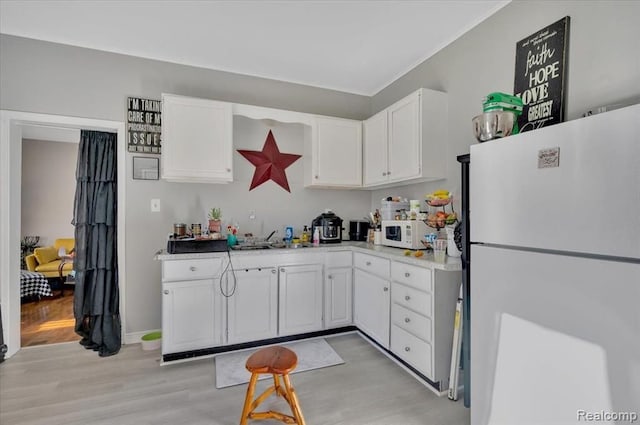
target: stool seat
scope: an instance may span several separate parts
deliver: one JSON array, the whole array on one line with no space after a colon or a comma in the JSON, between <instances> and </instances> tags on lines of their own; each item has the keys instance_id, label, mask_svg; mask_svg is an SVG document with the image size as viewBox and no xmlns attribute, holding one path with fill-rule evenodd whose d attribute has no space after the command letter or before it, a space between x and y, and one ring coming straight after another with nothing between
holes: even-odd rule
<instances>
[{"instance_id":1,"label":"stool seat","mask_svg":"<svg viewBox=\"0 0 640 425\"><path fill-rule=\"evenodd\" d=\"M289 374L297 365L297 355L290 349L280 346L271 346L259 350L252 354L247 360L245 367L252 375L248 386L240 424L245 425L248 419L276 419L288 424L306 425L295 393L290 381ZM272 393L285 399L291 408L293 415L286 415L276 411L255 412L256 408ZM272 374L274 385L268 388L254 400L255 385L260 374ZM284 389L280 382L280 375L284 384Z\"/></svg>"},{"instance_id":2,"label":"stool seat","mask_svg":"<svg viewBox=\"0 0 640 425\"><path fill-rule=\"evenodd\" d=\"M246 367L248 371L252 373L269 374L287 374L294 370L297 365L297 355L291 350L281 346L273 346L261 349L251 355L246 362Z\"/></svg>"}]
</instances>

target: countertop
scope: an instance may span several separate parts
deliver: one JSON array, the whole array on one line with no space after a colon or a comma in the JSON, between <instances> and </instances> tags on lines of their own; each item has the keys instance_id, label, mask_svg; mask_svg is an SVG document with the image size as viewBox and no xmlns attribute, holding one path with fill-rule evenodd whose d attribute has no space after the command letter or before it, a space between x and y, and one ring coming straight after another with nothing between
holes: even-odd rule
<instances>
[{"instance_id":1,"label":"countertop","mask_svg":"<svg viewBox=\"0 0 640 425\"><path fill-rule=\"evenodd\" d=\"M435 269L449 271L460 271L462 267L460 258L446 256L446 263L439 263L434 261L433 253L425 251L423 256L418 258L404 255L405 249L389 247L364 242L342 241L341 243L335 244L322 244L316 247L294 248L284 248L257 250L233 250L229 253L232 257L236 257L250 255L266 255L300 253L311 253L341 251L348 251L365 253L420 266ZM163 249L156 254L154 259L163 261L166 260L175 260L217 258L221 256L226 256L227 252L188 253L184 254L169 254Z\"/></svg>"}]
</instances>

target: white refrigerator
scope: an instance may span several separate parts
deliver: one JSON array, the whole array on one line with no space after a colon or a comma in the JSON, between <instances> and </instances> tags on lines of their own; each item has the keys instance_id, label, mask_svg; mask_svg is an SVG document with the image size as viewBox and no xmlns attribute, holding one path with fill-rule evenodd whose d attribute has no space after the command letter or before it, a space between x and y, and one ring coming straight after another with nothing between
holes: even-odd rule
<instances>
[{"instance_id":1,"label":"white refrigerator","mask_svg":"<svg viewBox=\"0 0 640 425\"><path fill-rule=\"evenodd\" d=\"M640 422L640 104L629 107L560 124L472 146L470 174L471 267L471 425L619 424Z\"/></svg>"}]
</instances>

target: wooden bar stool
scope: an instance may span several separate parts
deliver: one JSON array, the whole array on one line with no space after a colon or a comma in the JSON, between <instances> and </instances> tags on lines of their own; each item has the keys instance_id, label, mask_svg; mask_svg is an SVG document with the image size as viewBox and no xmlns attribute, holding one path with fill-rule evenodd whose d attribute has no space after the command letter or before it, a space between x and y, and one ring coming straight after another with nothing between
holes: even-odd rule
<instances>
[{"instance_id":1,"label":"wooden bar stool","mask_svg":"<svg viewBox=\"0 0 640 425\"><path fill-rule=\"evenodd\" d=\"M246 425L248 419L276 419L288 424L306 425L295 393L289 378L289 374L297 365L297 356L293 351L281 346L273 346L258 350L247 359L246 368L252 374L247 391L243 410L240 425ZM255 409L273 392L278 396L282 396L290 406L293 416L273 411L255 412ZM273 374L274 384L253 400L256 383L260 374ZM284 383L284 389L280 384L279 377L281 376Z\"/></svg>"}]
</instances>

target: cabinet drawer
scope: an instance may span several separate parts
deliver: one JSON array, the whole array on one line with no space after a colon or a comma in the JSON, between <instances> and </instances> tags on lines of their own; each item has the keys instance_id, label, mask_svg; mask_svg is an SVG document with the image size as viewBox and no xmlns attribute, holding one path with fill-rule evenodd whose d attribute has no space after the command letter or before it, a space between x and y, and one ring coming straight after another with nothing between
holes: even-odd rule
<instances>
[{"instance_id":1,"label":"cabinet drawer","mask_svg":"<svg viewBox=\"0 0 640 425\"><path fill-rule=\"evenodd\" d=\"M377 275L386 278L390 277L390 260L382 258L355 252L354 255L354 266L360 269Z\"/></svg>"},{"instance_id":2,"label":"cabinet drawer","mask_svg":"<svg viewBox=\"0 0 640 425\"><path fill-rule=\"evenodd\" d=\"M352 267L353 262L352 259L352 251L340 251L338 252L327 252L326 257L326 267Z\"/></svg>"},{"instance_id":3,"label":"cabinet drawer","mask_svg":"<svg viewBox=\"0 0 640 425\"><path fill-rule=\"evenodd\" d=\"M207 278L211 278L219 275L222 265L222 258L211 258L207 259L173 260L166 260L162 262L162 281L174 281L191 280Z\"/></svg>"},{"instance_id":4,"label":"cabinet drawer","mask_svg":"<svg viewBox=\"0 0 640 425\"><path fill-rule=\"evenodd\" d=\"M432 285L431 270L429 269L394 261L391 266L391 275L393 280L413 287L422 290L432 292Z\"/></svg>"},{"instance_id":5,"label":"cabinet drawer","mask_svg":"<svg viewBox=\"0 0 640 425\"><path fill-rule=\"evenodd\" d=\"M391 313L392 323L397 326L420 338L426 342L431 342L431 337L432 333L431 326L431 319L398 305L400 304L393 303L391 309Z\"/></svg>"},{"instance_id":6,"label":"cabinet drawer","mask_svg":"<svg viewBox=\"0 0 640 425\"><path fill-rule=\"evenodd\" d=\"M420 291L402 284L396 282L392 282L392 298L393 302L429 318L432 316L432 297L430 293Z\"/></svg>"},{"instance_id":7,"label":"cabinet drawer","mask_svg":"<svg viewBox=\"0 0 640 425\"><path fill-rule=\"evenodd\" d=\"M427 378L432 379L432 348L430 344L425 342L395 325L391 326L391 351L399 357L424 374Z\"/></svg>"}]
</instances>

